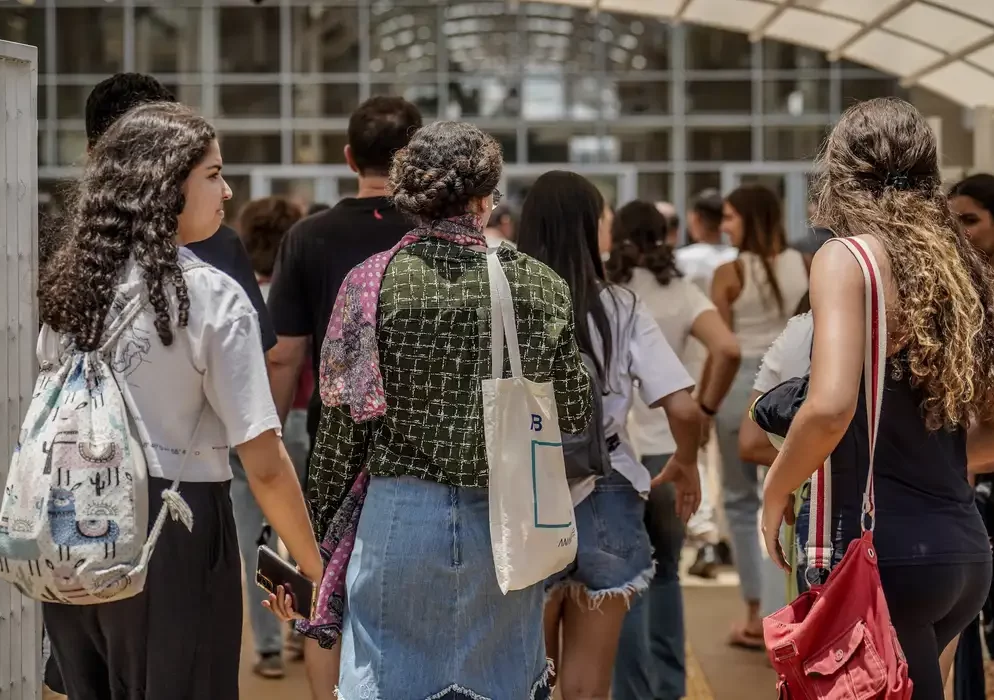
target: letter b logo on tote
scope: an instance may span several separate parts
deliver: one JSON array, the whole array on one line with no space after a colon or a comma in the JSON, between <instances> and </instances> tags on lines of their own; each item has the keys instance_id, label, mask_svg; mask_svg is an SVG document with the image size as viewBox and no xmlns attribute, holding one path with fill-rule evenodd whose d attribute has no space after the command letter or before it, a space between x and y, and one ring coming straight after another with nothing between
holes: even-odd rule
<instances>
[{"instance_id":1,"label":"letter b logo on tote","mask_svg":"<svg viewBox=\"0 0 994 700\"><path fill-rule=\"evenodd\" d=\"M536 432L541 432L543 423L541 415L537 414L531 414L531 431Z\"/></svg>"}]
</instances>

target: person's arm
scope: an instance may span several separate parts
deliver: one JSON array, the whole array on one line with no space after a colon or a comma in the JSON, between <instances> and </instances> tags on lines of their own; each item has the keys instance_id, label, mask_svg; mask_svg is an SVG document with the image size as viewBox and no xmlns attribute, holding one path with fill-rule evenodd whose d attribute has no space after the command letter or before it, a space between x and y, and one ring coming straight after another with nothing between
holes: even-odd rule
<instances>
[{"instance_id":1,"label":"person's arm","mask_svg":"<svg viewBox=\"0 0 994 700\"><path fill-rule=\"evenodd\" d=\"M768 436L752 419L747 411L741 420L739 432L739 456L745 462L768 466L772 465L778 454L777 449L772 445ZM750 398L750 408L763 392L754 390Z\"/></svg>"},{"instance_id":2,"label":"person's arm","mask_svg":"<svg viewBox=\"0 0 994 700\"><path fill-rule=\"evenodd\" d=\"M296 223L281 241L274 267L268 299L269 310L276 328L277 342L267 355L267 363L271 389L280 418L285 421L293 402L304 363L308 360L313 323L311 298L304 286L304 257L306 252L299 241L301 235ZM314 339L318 346L312 349L318 353L323 338Z\"/></svg>"},{"instance_id":3,"label":"person's arm","mask_svg":"<svg viewBox=\"0 0 994 700\"><path fill-rule=\"evenodd\" d=\"M577 434L585 430L591 419L593 408L591 381L579 352L575 336L575 328L571 303L566 295L566 312L568 320L565 327L559 336L553 370L553 384L557 407L560 431L569 434Z\"/></svg>"},{"instance_id":4,"label":"person's arm","mask_svg":"<svg viewBox=\"0 0 994 700\"><path fill-rule=\"evenodd\" d=\"M767 475L764 485L763 527L769 553L782 567L787 567L778 546L779 520L792 492L814 473L836 447L848 428L855 413L863 368L865 333L864 282L861 268L847 248L841 245L826 245L815 256L812 267L810 294L815 329L812 353L810 380L807 397L794 419L779 453Z\"/></svg>"},{"instance_id":5,"label":"person's arm","mask_svg":"<svg viewBox=\"0 0 994 700\"><path fill-rule=\"evenodd\" d=\"M732 308L734 302L741 293L741 283L737 260L719 266L716 270L712 279L711 292L711 300L721 319L729 329L734 329L734 318ZM711 395L717 391L710 386L718 381L714 374L714 359L709 352L702 371L698 395L701 396L706 392Z\"/></svg>"},{"instance_id":6,"label":"person's arm","mask_svg":"<svg viewBox=\"0 0 994 700\"><path fill-rule=\"evenodd\" d=\"M699 314L694 321L690 333L705 346L708 352L710 364L710 375L708 380L698 393L698 400L702 407L713 413L717 411L728 392L735 378L740 364L741 356L739 344L734 334L722 317L715 309L708 309Z\"/></svg>"},{"instance_id":7,"label":"person's arm","mask_svg":"<svg viewBox=\"0 0 994 700\"><path fill-rule=\"evenodd\" d=\"M323 574L323 564L294 466L276 430L270 430L236 447L239 458L245 470L249 486L265 518L282 540L304 576L313 582L320 582Z\"/></svg>"},{"instance_id":8,"label":"person's arm","mask_svg":"<svg viewBox=\"0 0 994 700\"><path fill-rule=\"evenodd\" d=\"M319 536L323 538L325 531L347 495L353 482L365 463L371 431L368 423L358 424L353 420L348 406L322 407L320 421L311 458L309 472L308 497L313 525Z\"/></svg>"},{"instance_id":9,"label":"person's arm","mask_svg":"<svg viewBox=\"0 0 994 700\"><path fill-rule=\"evenodd\" d=\"M967 433L967 449L968 469L971 474L989 473L994 472L994 422L985 421L976 423Z\"/></svg>"}]
</instances>

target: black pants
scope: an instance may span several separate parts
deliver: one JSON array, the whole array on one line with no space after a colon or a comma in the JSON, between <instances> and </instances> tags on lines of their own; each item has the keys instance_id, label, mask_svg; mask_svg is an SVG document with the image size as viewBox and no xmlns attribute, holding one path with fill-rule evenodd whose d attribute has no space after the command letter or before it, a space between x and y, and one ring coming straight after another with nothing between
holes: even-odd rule
<instances>
[{"instance_id":1,"label":"black pants","mask_svg":"<svg viewBox=\"0 0 994 700\"><path fill-rule=\"evenodd\" d=\"M88 606L44 604L44 621L68 696L73 700L238 700L238 677L242 622L241 565L228 483L182 483L180 491L195 515L193 532L168 517L150 560L148 577L143 593L124 601ZM153 478L149 482L149 514L157 514L161 506L161 493L171 482Z\"/></svg>"},{"instance_id":2,"label":"black pants","mask_svg":"<svg viewBox=\"0 0 994 700\"><path fill-rule=\"evenodd\" d=\"M944 692L938 657L948 644L969 625L979 613L987 597L991 585L992 563L988 561L981 563L939 565L880 565L880 575L891 618L908 662L910 677L914 685L913 700L943 700Z\"/></svg>"}]
</instances>

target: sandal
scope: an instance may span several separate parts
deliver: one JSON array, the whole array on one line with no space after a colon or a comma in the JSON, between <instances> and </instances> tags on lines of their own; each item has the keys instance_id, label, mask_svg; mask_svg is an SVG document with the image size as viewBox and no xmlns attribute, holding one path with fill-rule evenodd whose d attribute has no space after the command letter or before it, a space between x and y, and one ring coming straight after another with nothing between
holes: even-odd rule
<instances>
[{"instance_id":1,"label":"sandal","mask_svg":"<svg viewBox=\"0 0 994 700\"><path fill-rule=\"evenodd\" d=\"M747 630L743 627L737 627L733 629L728 641L729 646L754 651L765 651L765 641L761 634L757 635Z\"/></svg>"}]
</instances>

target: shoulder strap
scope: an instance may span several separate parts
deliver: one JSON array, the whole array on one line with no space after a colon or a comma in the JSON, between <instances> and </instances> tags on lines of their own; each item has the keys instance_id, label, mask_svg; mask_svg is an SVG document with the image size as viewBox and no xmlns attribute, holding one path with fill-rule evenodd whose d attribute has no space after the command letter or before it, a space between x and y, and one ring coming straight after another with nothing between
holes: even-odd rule
<instances>
[{"instance_id":1,"label":"shoulder strap","mask_svg":"<svg viewBox=\"0 0 994 700\"><path fill-rule=\"evenodd\" d=\"M887 333L884 295L880 272L871 250L865 243L855 238L836 238L831 241L838 241L848 248L861 267L865 284L865 321L866 327L863 383L867 413L867 426L869 441L869 467L862 507L861 530L871 529L875 526L874 474L874 457L882 404ZM830 458L813 474L811 482L811 496L807 550L809 568L830 570L832 551L831 522L831 464Z\"/></svg>"}]
</instances>

